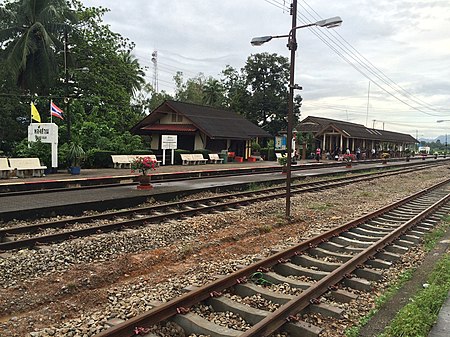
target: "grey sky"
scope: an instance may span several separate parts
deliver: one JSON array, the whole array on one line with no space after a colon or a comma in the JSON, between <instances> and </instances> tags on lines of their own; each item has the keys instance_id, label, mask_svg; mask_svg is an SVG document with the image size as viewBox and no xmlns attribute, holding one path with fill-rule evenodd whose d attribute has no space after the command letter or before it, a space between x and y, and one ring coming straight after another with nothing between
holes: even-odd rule
<instances>
[{"instance_id":1,"label":"grey sky","mask_svg":"<svg viewBox=\"0 0 450 337\"><path fill-rule=\"evenodd\" d=\"M298 0L300 24L340 15L344 21L341 27L330 30L316 28L299 30L297 36L299 46L296 59L296 82L303 87L302 118L312 115L350 121L376 127L394 131L408 133L419 137L433 137L450 132L450 27L450 1L414 0L377 1L361 0L332 1L326 0ZM218 78L227 64L240 69L250 54L261 52L277 53L289 57L285 39L276 39L259 47L252 47L249 42L254 36L288 34L292 18L284 7L289 7L291 0L227 0L223 1L189 0L132 0L125 2L101 0L82 0L86 6L100 6L112 9L105 17L105 22L111 25L111 29L136 43L135 55L142 64L149 67L147 80L152 83L153 75L151 52L158 50L158 65L159 89L172 93L175 87L172 78L176 71L182 71L186 79L201 73ZM443 119L449 119L442 124L435 121Z\"/></svg>"}]
</instances>

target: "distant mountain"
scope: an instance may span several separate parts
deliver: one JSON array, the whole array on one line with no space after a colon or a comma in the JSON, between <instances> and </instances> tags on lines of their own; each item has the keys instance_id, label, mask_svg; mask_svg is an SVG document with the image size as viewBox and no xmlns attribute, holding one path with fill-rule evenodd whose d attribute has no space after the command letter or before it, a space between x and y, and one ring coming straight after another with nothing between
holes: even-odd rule
<instances>
[{"instance_id":1,"label":"distant mountain","mask_svg":"<svg viewBox=\"0 0 450 337\"><path fill-rule=\"evenodd\" d=\"M419 138L419 141L423 141L427 143L436 142L437 142L438 139L441 143L441 144L445 144L446 140L446 135L442 135L436 138ZM450 144L450 134L448 135L447 136L447 143Z\"/></svg>"}]
</instances>

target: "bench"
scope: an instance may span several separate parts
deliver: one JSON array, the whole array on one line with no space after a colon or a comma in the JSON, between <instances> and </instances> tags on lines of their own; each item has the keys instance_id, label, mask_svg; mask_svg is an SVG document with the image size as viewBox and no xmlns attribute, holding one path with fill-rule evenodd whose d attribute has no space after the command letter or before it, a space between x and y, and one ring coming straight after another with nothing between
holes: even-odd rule
<instances>
[{"instance_id":1,"label":"bench","mask_svg":"<svg viewBox=\"0 0 450 337\"><path fill-rule=\"evenodd\" d=\"M196 164L206 164L208 161L208 159L205 159L201 153L197 153L195 154L191 154L191 158L196 161Z\"/></svg>"},{"instance_id":2,"label":"bench","mask_svg":"<svg viewBox=\"0 0 450 337\"><path fill-rule=\"evenodd\" d=\"M193 158L191 154L180 154L181 159L182 161L182 165L186 165L193 164L193 165L197 164L197 161Z\"/></svg>"},{"instance_id":3,"label":"bench","mask_svg":"<svg viewBox=\"0 0 450 337\"><path fill-rule=\"evenodd\" d=\"M6 179L10 177L10 176L13 171L10 166L7 158L5 156L4 158L0 158L0 178L4 178Z\"/></svg>"},{"instance_id":4,"label":"bench","mask_svg":"<svg viewBox=\"0 0 450 337\"><path fill-rule=\"evenodd\" d=\"M144 157L149 157L154 161L156 162L156 166L160 165L161 161L157 160L155 155L111 155L111 158L113 162L114 166L114 168L131 168L131 162L137 158Z\"/></svg>"},{"instance_id":5,"label":"bench","mask_svg":"<svg viewBox=\"0 0 450 337\"><path fill-rule=\"evenodd\" d=\"M113 161L114 168L130 168L131 163L130 159L128 155L111 155L112 163Z\"/></svg>"},{"instance_id":6,"label":"bench","mask_svg":"<svg viewBox=\"0 0 450 337\"><path fill-rule=\"evenodd\" d=\"M44 176L44 171L47 167L40 164L40 158L9 158L9 162L11 169L16 170L16 176L22 178L26 176L40 177Z\"/></svg>"},{"instance_id":7,"label":"bench","mask_svg":"<svg viewBox=\"0 0 450 337\"><path fill-rule=\"evenodd\" d=\"M220 158L218 154L208 154L210 162L214 164L221 163L223 163L224 158Z\"/></svg>"}]
</instances>

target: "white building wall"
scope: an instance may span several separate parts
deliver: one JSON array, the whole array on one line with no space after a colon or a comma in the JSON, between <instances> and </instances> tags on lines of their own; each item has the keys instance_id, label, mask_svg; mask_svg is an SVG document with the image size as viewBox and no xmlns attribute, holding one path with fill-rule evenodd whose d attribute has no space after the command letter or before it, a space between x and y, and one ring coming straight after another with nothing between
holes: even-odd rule
<instances>
[{"instance_id":1,"label":"white building wall","mask_svg":"<svg viewBox=\"0 0 450 337\"><path fill-rule=\"evenodd\" d=\"M194 150L200 149L204 149L205 146L204 146L203 142L202 137L201 137L199 132L197 132L195 138L194 146Z\"/></svg>"}]
</instances>

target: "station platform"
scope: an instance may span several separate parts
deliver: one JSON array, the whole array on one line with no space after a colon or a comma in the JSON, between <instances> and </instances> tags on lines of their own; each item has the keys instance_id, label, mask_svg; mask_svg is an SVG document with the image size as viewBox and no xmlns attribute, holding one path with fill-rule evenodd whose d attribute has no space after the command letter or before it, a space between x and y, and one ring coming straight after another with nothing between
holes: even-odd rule
<instances>
[{"instance_id":1,"label":"station platform","mask_svg":"<svg viewBox=\"0 0 450 337\"><path fill-rule=\"evenodd\" d=\"M450 336L450 294L449 292L447 299L442 306L439 312L438 318L437 321L428 335L428 337L446 337Z\"/></svg>"},{"instance_id":2,"label":"station platform","mask_svg":"<svg viewBox=\"0 0 450 337\"><path fill-rule=\"evenodd\" d=\"M80 175L74 176L66 172L60 172L39 178L31 178L1 179L0 184L0 190L11 188L23 187L21 191L29 191L40 185L52 185L60 183L72 188L60 190L52 189L44 190L39 188L31 193L0 193L0 221L50 216L62 214L68 214L68 205L73 215L89 210L103 211L110 209L132 207L144 202L150 198L157 200L172 200L183 196L212 189L218 192L235 188L237 190L254 183L275 182L282 184L286 179L286 175L281 173L281 166L273 161L260 161L258 162L234 162L223 164L161 166L152 172L152 189L146 190L138 190L136 185L137 173L131 173L131 169L82 169ZM345 163L332 161L324 162L307 161L293 165L292 177L323 175L333 172L345 172L372 167L382 166L380 162L359 164L350 169L345 168ZM243 174L205 177L198 179L194 178L211 171L215 174L221 170L228 171L244 170ZM81 188L85 183L93 181L97 182L103 179L107 181L117 181L117 183ZM157 181L159 175L182 175L184 179ZM189 178L184 178L185 174L189 174Z\"/></svg>"}]
</instances>

